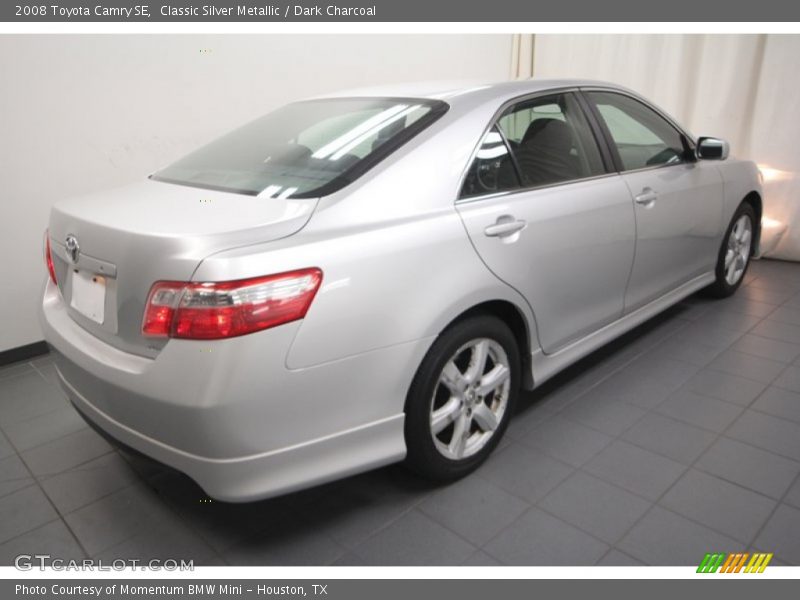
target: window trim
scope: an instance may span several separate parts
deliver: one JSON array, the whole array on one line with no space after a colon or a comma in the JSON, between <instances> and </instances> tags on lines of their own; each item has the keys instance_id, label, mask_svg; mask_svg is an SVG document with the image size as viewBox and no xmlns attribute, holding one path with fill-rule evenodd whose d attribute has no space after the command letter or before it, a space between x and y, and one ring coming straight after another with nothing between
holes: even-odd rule
<instances>
[{"instance_id":1,"label":"window trim","mask_svg":"<svg viewBox=\"0 0 800 600\"><path fill-rule=\"evenodd\" d=\"M487 194L457 198L455 202L457 205L509 196L571 185L619 176L621 173L614 171L606 173L590 176L578 179L573 179L560 182L528 187L523 187L512 190L507 190L495 192L487 192Z\"/></svg>"},{"instance_id":2,"label":"window trim","mask_svg":"<svg viewBox=\"0 0 800 600\"><path fill-rule=\"evenodd\" d=\"M513 149L505 132L499 123L499 118L489 130L496 129L502 140L511 161L514 171L516 179L520 187L522 186L522 181L521 170L516 155L513 151Z\"/></svg>"},{"instance_id":3,"label":"window trim","mask_svg":"<svg viewBox=\"0 0 800 600\"><path fill-rule=\"evenodd\" d=\"M579 86L564 86L524 94L505 101L493 115L488 124L482 132L459 179L455 200L456 204L467 203L566 185L614 176L619 174L613 161L613 156L610 152L607 139L598 128L593 113L588 111ZM467 176L487 134L493 127L497 126L510 153L511 150L505 138L505 134L499 126L499 119L507 113L509 109L516 105L539 98L568 93L573 94L580 110L589 124L593 139L600 154L603 165L604 173L552 183L526 187L522 186L516 189L500 191L465 197L460 196ZM516 158L513 165L517 171Z\"/></svg>"},{"instance_id":4,"label":"window trim","mask_svg":"<svg viewBox=\"0 0 800 600\"><path fill-rule=\"evenodd\" d=\"M635 173L652 170L683 166L697 162L695 144L690 134L673 119L668 115L644 99L630 92L611 87L596 86L580 87L579 92L591 112L592 118L596 123L605 139L605 143L611 155L615 169L619 174L628 173ZM592 92L599 92L619 95L630 99L649 109L664 120L679 136L684 147L685 157L678 163L671 164L667 163L642 167L635 169L625 169L612 135L599 111L598 107L588 94Z\"/></svg>"}]
</instances>

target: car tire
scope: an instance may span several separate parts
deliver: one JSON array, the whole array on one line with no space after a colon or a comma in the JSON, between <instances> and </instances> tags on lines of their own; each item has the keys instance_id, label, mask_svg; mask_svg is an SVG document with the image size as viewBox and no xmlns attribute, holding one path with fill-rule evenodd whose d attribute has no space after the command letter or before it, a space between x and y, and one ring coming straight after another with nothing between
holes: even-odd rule
<instances>
[{"instance_id":1,"label":"car tire","mask_svg":"<svg viewBox=\"0 0 800 600\"><path fill-rule=\"evenodd\" d=\"M743 202L738 207L726 231L719 253L716 268L716 281L707 288L707 292L712 296L718 298L725 298L731 296L738 289L745 277L753 252L755 242L756 220L755 212L750 203Z\"/></svg>"},{"instance_id":2,"label":"car tire","mask_svg":"<svg viewBox=\"0 0 800 600\"><path fill-rule=\"evenodd\" d=\"M440 482L454 481L473 471L483 462L498 444L513 412L520 388L521 366L519 350L514 336L506 324L498 318L489 315L471 317L452 325L439 336L423 359L410 388L405 407L405 438L407 449L406 465L415 472L429 479Z\"/></svg>"}]
</instances>

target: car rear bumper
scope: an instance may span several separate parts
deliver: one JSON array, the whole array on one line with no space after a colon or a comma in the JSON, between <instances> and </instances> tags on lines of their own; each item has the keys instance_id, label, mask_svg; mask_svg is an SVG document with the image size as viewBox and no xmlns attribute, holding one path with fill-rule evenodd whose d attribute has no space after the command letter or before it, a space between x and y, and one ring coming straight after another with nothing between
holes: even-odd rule
<instances>
[{"instance_id":1,"label":"car rear bumper","mask_svg":"<svg viewBox=\"0 0 800 600\"><path fill-rule=\"evenodd\" d=\"M59 370L60 380L70 399L82 416L115 440L158 461L185 473L199 484L209 496L221 501L242 502L256 500L293 491L381 466L402 459L406 453L403 438L403 416L399 415L349 431L341 432L326 438L257 455L228 459L213 459L188 453L142 434L115 420L99 410L75 390Z\"/></svg>"},{"instance_id":2,"label":"car rear bumper","mask_svg":"<svg viewBox=\"0 0 800 600\"><path fill-rule=\"evenodd\" d=\"M121 352L85 331L70 318L54 285L47 283L39 316L45 337L56 355L56 366L62 387L83 416L121 443L189 475L213 498L229 501L249 501L285 493L401 460L405 456L403 405L409 384L430 340L405 343L305 369L290 370L284 364L300 322L245 336L208 343L172 339L154 360Z\"/></svg>"}]
</instances>

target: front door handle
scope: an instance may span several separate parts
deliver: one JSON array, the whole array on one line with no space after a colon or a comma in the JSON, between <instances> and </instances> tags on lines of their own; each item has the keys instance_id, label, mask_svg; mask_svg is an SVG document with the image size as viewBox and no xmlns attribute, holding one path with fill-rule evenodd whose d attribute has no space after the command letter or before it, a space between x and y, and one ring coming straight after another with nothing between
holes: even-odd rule
<instances>
[{"instance_id":1,"label":"front door handle","mask_svg":"<svg viewBox=\"0 0 800 600\"><path fill-rule=\"evenodd\" d=\"M505 215L498 218L497 222L493 225L487 226L484 230L485 235L489 237L505 237L510 236L524 229L527 224L525 220L518 220L513 217Z\"/></svg>"},{"instance_id":2,"label":"front door handle","mask_svg":"<svg viewBox=\"0 0 800 600\"><path fill-rule=\"evenodd\" d=\"M634 197L634 201L638 204L647 208L651 207L654 204L658 197L658 194L652 189L648 187L645 187L640 194Z\"/></svg>"}]
</instances>

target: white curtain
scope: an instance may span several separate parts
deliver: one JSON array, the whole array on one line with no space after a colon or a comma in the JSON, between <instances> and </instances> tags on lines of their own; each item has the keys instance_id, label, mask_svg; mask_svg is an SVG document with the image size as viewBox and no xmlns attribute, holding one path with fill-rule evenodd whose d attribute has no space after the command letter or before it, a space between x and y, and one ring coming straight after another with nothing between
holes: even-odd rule
<instances>
[{"instance_id":1,"label":"white curtain","mask_svg":"<svg viewBox=\"0 0 800 600\"><path fill-rule=\"evenodd\" d=\"M730 141L733 155L757 161L764 175L765 207L762 249L764 255L800 261L800 112L800 35L519 35L514 36L511 77L563 78L576 77L612 81L634 89L664 108L697 135L719 136Z\"/></svg>"},{"instance_id":2,"label":"white curtain","mask_svg":"<svg viewBox=\"0 0 800 600\"><path fill-rule=\"evenodd\" d=\"M534 58L534 50L535 36L531 34L513 34L512 39L511 74L511 79L525 79L533 76Z\"/></svg>"}]
</instances>

